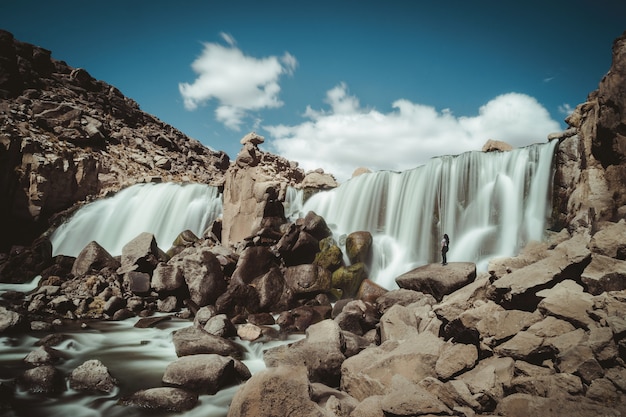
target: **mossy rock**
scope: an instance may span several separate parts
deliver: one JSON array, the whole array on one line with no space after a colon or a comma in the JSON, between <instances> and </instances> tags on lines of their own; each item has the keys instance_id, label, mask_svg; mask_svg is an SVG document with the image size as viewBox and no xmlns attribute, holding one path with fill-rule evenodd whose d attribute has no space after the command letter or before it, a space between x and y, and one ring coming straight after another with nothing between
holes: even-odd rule
<instances>
[{"instance_id":1,"label":"mossy rock","mask_svg":"<svg viewBox=\"0 0 626 417\"><path fill-rule=\"evenodd\" d=\"M331 236L320 241L319 245L321 250L316 255L313 263L327 269L332 272L336 270L343 265L343 253Z\"/></svg>"},{"instance_id":2,"label":"mossy rock","mask_svg":"<svg viewBox=\"0 0 626 417\"><path fill-rule=\"evenodd\" d=\"M348 235L346 239L346 251L348 258L353 265L360 262L367 264L371 263L372 253L373 238L370 232L366 231L357 231L359 232L354 232Z\"/></svg>"},{"instance_id":3,"label":"mossy rock","mask_svg":"<svg viewBox=\"0 0 626 417\"><path fill-rule=\"evenodd\" d=\"M361 262L345 267L344 265L332 273L331 287L335 288L343 290L343 298L355 296L362 282L367 278L366 265Z\"/></svg>"}]
</instances>

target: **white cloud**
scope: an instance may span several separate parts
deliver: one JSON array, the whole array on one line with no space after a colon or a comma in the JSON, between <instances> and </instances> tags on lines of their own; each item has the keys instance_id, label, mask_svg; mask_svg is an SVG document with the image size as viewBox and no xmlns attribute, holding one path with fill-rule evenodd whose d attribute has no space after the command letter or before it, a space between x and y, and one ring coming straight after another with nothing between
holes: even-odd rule
<instances>
[{"instance_id":1,"label":"white cloud","mask_svg":"<svg viewBox=\"0 0 626 417\"><path fill-rule=\"evenodd\" d=\"M221 33L221 37L230 46L225 46L215 43L205 43L202 53L192 64L192 68L198 76L193 83L179 83L179 90L184 100L185 109L194 110L199 106L213 100L217 100L217 107L215 111L216 119L232 129L238 130L250 111L280 107L284 103L279 99L280 87L278 82L282 74L292 75L297 65L297 59L287 52L281 57L272 56L261 58L249 57L237 48L235 39L229 34Z\"/></svg>"},{"instance_id":2,"label":"white cloud","mask_svg":"<svg viewBox=\"0 0 626 417\"><path fill-rule=\"evenodd\" d=\"M564 103L558 107L559 112L565 116L569 116L575 110L570 104L566 103Z\"/></svg>"},{"instance_id":3,"label":"white cloud","mask_svg":"<svg viewBox=\"0 0 626 417\"><path fill-rule=\"evenodd\" d=\"M362 108L357 98L349 93L346 85L342 83L326 93L326 103L330 105L330 110L317 110L307 107L305 114L307 120L300 124L292 126L282 125L264 127L273 138L268 144L274 152L299 163L304 170L320 168L333 174L341 181L348 179L357 167L366 167L372 170L404 170L413 168L422 164L432 157L480 149L488 139L502 140L516 147L547 141L547 134L560 130L559 123L551 119L547 110L535 99L527 95L516 93L503 94L483 105L476 116L455 116L448 108L438 112L434 107L400 99L393 103L393 111L385 114L375 109Z\"/></svg>"}]
</instances>

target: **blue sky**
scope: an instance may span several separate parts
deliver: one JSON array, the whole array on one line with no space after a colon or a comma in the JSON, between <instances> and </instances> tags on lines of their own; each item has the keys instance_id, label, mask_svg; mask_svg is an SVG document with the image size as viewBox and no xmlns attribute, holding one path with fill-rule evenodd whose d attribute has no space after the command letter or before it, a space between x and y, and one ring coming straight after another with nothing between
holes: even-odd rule
<instances>
[{"instance_id":1,"label":"blue sky","mask_svg":"<svg viewBox=\"0 0 626 417\"><path fill-rule=\"evenodd\" d=\"M225 151L233 160L241 147L239 140L251 130L265 137L264 149L296 161L306 170L320 167L345 181L357 167L400 170L418 166L434 156L480 149L487 139L501 139L516 146L545 141L549 133L562 130L567 112L584 101L610 67L612 41L626 30L626 6L623 1L457 1L435 2L409 1L180 1L56 1L3 0L0 4L0 27L13 33L17 39L50 49L55 58L86 69L92 76L113 85L138 102L141 108L212 148Z\"/></svg>"}]
</instances>

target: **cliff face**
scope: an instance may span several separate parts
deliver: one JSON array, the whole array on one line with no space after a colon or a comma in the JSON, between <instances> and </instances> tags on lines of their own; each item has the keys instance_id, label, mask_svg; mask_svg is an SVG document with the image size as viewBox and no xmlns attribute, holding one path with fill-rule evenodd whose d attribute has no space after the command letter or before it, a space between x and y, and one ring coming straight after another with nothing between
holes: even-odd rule
<instances>
[{"instance_id":1,"label":"cliff face","mask_svg":"<svg viewBox=\"0 0 626 417\"><path fill-rule=\"evenodd\" d=\"M554 194L554 229L586 227L594 228L600 221L616 221L626 216L626 194L623 189L626 182L626 32L613 42L613 60L611 68L601 81L597 90L589 94L587 101L579 105L565 121L572 127L559 135L560 142L557 153L557 164Z\"/></svg>"},{"instance_id":2,"label":"cliff face","mask_svg":"<svg viewBox=\"0 0 626 417\"><path fill-rule=\"evenodd\" d=\"M221 185L230 160L225 153L213 151L156 118L140 110L139 106L114 87L92 78L86 70L71 68L65 62L52 59L50 51L15 40L11 33L0 30L0 196L0 254L14 245L27 245L47 228L50 217L78 202L142 181L189 181Z\"/></svg>"}]
</instances>

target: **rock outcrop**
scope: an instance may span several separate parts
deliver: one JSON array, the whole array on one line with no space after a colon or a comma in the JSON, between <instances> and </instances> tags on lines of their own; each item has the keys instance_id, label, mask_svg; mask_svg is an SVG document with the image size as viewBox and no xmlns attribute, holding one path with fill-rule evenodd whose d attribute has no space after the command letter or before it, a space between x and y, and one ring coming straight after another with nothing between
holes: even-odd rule
<instances>
[{"instance_id":1,"label":"rock outcrop","mask_svg":"<svg viewBox=\"0 0 626 417\"><path fill-rule=\"evenodd\" d=\"M557 154L557 167L554 186L554 229L559 230L563 227L574 229L578 227L591 227L599 221L616 221L625 216L626 193L623 192L626 181L626 33L613 42L613 62L611 68L601 81L597 90L589 94L587 101L577 106L575 110L566 120L570 128L552 138L560 141Z\"/></svg>"}]
</instances>

